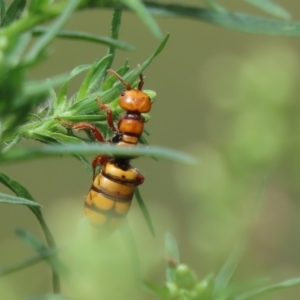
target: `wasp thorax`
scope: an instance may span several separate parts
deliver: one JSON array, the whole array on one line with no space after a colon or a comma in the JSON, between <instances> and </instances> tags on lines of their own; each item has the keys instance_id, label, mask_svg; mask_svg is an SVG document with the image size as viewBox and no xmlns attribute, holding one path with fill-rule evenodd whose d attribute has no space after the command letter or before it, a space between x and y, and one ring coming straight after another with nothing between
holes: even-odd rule
<instances>
[{"instance_id":1,"label":"wasp thorax","mask_svg":"<svg viewBox=\"0 0 300 300\"><path fill-rule=\"evenodd\" d=\"M132 89L130 90L126 90L122 92L119 98L119 103L120 107L126 111L130 112L134 112L145 113L150 111L151 109L151 101L149 96L145 93L139 90Z\"/></svg>"}]
</instances>

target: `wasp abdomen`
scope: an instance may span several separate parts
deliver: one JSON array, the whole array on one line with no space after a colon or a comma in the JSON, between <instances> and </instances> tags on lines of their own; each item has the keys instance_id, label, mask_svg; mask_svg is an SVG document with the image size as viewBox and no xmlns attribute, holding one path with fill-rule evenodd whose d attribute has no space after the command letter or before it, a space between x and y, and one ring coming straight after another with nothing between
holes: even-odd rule
<instances>
[{"instance_id":1,"label":"wasp abdomen","mask_svg":"<svg viewBox=\"0 0 300 300\"><path fill-rule=\"evenodd\" d=\"M126 164L121 167L115 163L111 162L107 162L103 167L100 173L96 177L88 194L85 203L85 208L84 210L85 214L93 225L97 225L106 224L110 227L114 227L118 225L121 220L127 213L130 208L135 188L139 179L140 174L137 170Z\"/></svg>"}]
</instances>

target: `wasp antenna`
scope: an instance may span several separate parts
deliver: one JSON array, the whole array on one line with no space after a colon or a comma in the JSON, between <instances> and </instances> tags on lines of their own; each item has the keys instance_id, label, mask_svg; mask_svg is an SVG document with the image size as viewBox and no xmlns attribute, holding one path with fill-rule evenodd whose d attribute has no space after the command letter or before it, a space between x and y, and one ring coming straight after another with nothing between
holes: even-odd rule
<instances>
[{"instance_id":1,"label":"wasp antenna","mask_svg":"<svg viewBox=\"0 0 300 300\"><path fill-rule=\"evenodd\" d=\"M117 73L113 70L112 69L108 69L107 72L112 74L120 80L118 81L121 81L125 86L127 90L131 90L132 89L131 85L127 82Z\"/></svg>"},{"instance_id":2,"label":"wasp antenna","mask_svg":"<svg viewBox=\"0 0 300 300\"><path fill-rule=\"evenodd\" d=\"M138 90L141 91L144 84L144 82L143 78L144 78L142 73L141 72L139 76L140 80L140 81L138 85Z\"/></svg>"}]
</instances>

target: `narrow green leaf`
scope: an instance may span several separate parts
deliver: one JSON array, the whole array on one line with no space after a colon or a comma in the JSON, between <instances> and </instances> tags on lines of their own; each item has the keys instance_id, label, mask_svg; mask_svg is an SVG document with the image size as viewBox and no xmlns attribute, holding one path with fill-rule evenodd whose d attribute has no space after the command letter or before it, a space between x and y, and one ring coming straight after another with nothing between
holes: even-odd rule
<instances>
[{"instance_id":1,"label":"narrow green leaf","mask_svg":"<svg viewBox=\"0 0 300 300\"><path fill-rule=\"evenodd\" d=\"M50 136L50 135L43 133L37 133L33 132L31 135L31 138L37 140L46 144L51 144L59 142L55 138Z\"/></svg>"},{"instance_id":2,"label":"narrow green leaf","mask_svg":"<svg viewBox=\"0 0 300 300\"><path fill-rule=\"evenodd\" d=\"M7 187L19 197L24 198L33 202L36 203L36 206L28 206L28 207L34 214L37 218L41 226L46 237L47 241L50 245L55 246L55 242L54 241L51 233L46 224L44 220L40 209L41 205L40 205L35 201L33 197L25 187L18 182L12 179L3 173L0 173L0 182Z\"/></svg>"},{"instance_id":3,"label":"narrow green leaf","mask_svg":"<svg viewBox=\"0 0 300 300\"><path fill-rule=\"evenodd\" d=\"M56 35L56 37L61 38L73 39L74 40L91 42L98 43L112 47L114 47L122 50L131 51L135 50L135 47L123 41L118 40L118 39L90 34L85 32L68 30L60 30ZM36 27L35 27L32 33L37 36L41 35L49 31L49 27L38 26Z\"/></svg>"},{"instance_id":4,"label":"narrow green leaf","mask_svg":"<svg viewBox=\"0 0 300 300\"><path fill-rule=\"evenodd\" d=\"M105 114L101 114L103 115L89 115L71 116L63 116L62 120L63 119L64 120L75 122L75 123L83 121L90 122L95 122L106 121L106 117ZM105 124L107 124L106 122Z\"/></svg>"},{"instance_id":5,"label":"narrow green leaf","mask_svg":"<svg viewBox=\"0 0 300 300\"><path fill-rule=\"evenodd\" d=\"M96 65L100 62L94 62L91 66L88 72L81 85L77 94L77 101L83 99L86 95L87 97L87 93L90 82L96 67Z\"/></svg>"},{"instance_id":6,"label":"narrow green leaf","mask_svg":"<svg viewBox=\"0 0 300 300\"><path fill-rule=\"evenodd\" d=\"M115 9L114 11L112 20L111 25L111 38L116 39L120 38L119 37L119 32L121 24L122 14L122 9ZM108 68L110 68L114 60L116 48L114 45L110 45L108 50L108 54L112 55L108 65Z\"/></svg>"},{"instance_id":7,"label":"narrow green leaf","mask_svg":"<svg viewBox=\"0 0 300 300\"><path fill-rule=\"evenodd\" d=\"M94 62L89 70L89 71L80 87L79 92L78 90L77 100L81 100L89 94L94 90L100 90L99 86L100 87L102 82L106 75L106 71L110 62L111 58L111 55L105 55L101 60Z\"/></svg>"},{"instance_id":8,"label":"narrow green leaf","mask_svg":"<svg viewBox=\"0 0 300 300\"><path fill-rule=\"evenodd\" d=\"M40 105L41 106L39 107L44 106L44 112L43 117L50 117L54 115L55 111L55 103L57 103L57 94L53 87L54 86L50 86L47 93L48 95L46 96L48 96L45 102ZM38 116L42 116L42 111L39 111Z\"/></svg>"},{"instance_id":9,"label":"narrow green leaf","mask_svg":"<svg viewBox=\"0 0 300 300\"><path fill-rule=\"evenodd\" d=\"M281 282L251 291L250 291L239 296L235 297L235 300L247 300L254 299L255 297L270 293L276 291L284 289L289 288L300 285L300 277L296 277L296 278L289 279Z\"/></svg>"},{"instance_id":10,"label":"narrow green leaf","mask_svg":"<svg viewBox=\"0 0 300 300\"><path fill-rule=\"evenodd\" d=\"M167 257L171 257L172 259L176 261L177 264L180 263L180 257L178 245L176 240L168 231L165 235L165 246L167 253Z\"/></svg>"},{"instance_id":11,"label":"narrow green leaf","mask_svg":"<svg viewBox=\"0 0 300 300\"><path fill-rule=\"evenodd\" d=\"M290 18L290 13L281 6L277 4L270 0L243 0L254 6L269 14L279 18L281 18L285 20L289 20Z\"/></svg>"},{"instance_id":12,"label":"narrow green leaf","mask_svg":"<svg viewBox=\"0 0 300 300\"><path fill-rule=\"evenodd\" d=\"M167 264L166 265L166 276L167 282L175 282L176 280L176 267L180 262L180 257L179 250L177 242L173 236L169 233L167 232L165 235L165 244Z\"/></svg>"},{"instance_id":13,"label":"narrow green leaf","mask_svg":"<svg viewBox=\"0 0 300 300\"><path fill-rule=\"evenodd\" d=\"M30 233L29 232L18 229L15 230L16 235L20 237L27 245L33 248L38 252L44 251L48 249L45 245Z\"/></svg>"},{"instance_id":14,"label":"narrow green leaf","mask_svg":"<svg viewBox=\"0 0 300 300\"><path fill-rule=\"evenodd\" d=\"M108 103L114 99L114 98L105 97L105 100L103 97L106 93L111 94L112 89L106 92L99 92L91 93L90 95L83 99L73 104L68 110L68 115L88 115L92 114L99 113L99 106L98 106L96 101L94 100L98 97L106 103ZM118 94L119 92L117 91L113 94Z\"/></svg>"},{"instance_id":15,"label":"narrow green leaf","mask_svg":"<svg viewBox=\"0 0 300 300\"><path fill-rule=\"evenodd\" d=\"M225 287L221 289L217 290L214 290L214 297L217 299L236 299L234 298L238 295L244 294L247 291L257 289L262 287L265 286L270 283L270 278L252 278L254 279L250 279L239 281L233 282Z\"/></svg>"},{"instance_id":16,"label":"narrow green leaf","mask_svg":"<svg viewBox=\"0 0 300 300\"><path fill-rule=\"evenodd\" d=\"M92 64L83 64L85 65L80 65L76 67L70 72L70 76L69 79L71 79L76 76L85 71L89 70L91 68Z\"/></svg>"},{"instance_id":17,"label":"narrow green leaf","mask_svg":"<svg viewBox=\"0 0 300 300\"><path fill-rule=\"evenodd\" d=\"M29 232L23 230L17 229L16 232L17 236L19 236L24 242L35 250L39 253L42 253L48 250L48 247ZM64 275L68 273L68 271L67 267L63 264L61 260L60 261L56 255L50 257L46 259L47 261L51 266L54 271L58 274Z\"/></svg>"},{"instance_id":18,"label":"narrow green leaf","mask_svg":"<svg viewBox=\"0 0 300 300\"><path fill-rule=\"evenodd\" d=\"M80 145L76 144L56 145L46 145L42 147L36 148L30 148L12 149L9 153L0 154L0 162L18 161L41 157L52 156L64 155L81 154L86 155L90 154L92 155L101 153L106 154L110 156L116 155L123 156L154 156L163 158L167 158L178 162L194 164L197 161L191 156L182 152L166 148L153 146L149 147L142 146L128 147L120 147L110 144L103 144L101 143L97 144L88 144Z\"/></svg>"},{"instance_id":19,"label":"narrow green leaf","mask_svg":"<svg viewBox=\"0 0 300 300\"><path fill-rule=\"evenodd\" d=\"M159 28L159 27L153 18L150 13L142 2L143 1L137 0L120 0L120 2L127 6L137 14L149 29L150 29L154 36L160 39L162 38L162 34Z\"/></svg>"},{"instance_id":20,"label":"narrow green leaf","mask_svg":"<svg viewBox=\"0 0 300 300\"><path fill-rule=\"evenodd\" d=\"M93 170L90 162L88 162L86 158L84 156L80 155L74 155L74 157L78 159L84 166L88 173L92 175Z\"/></svg>"},{"instance_id":21,"label":"narrow green leaf","mask_svg":"<svg viewBox=\"0 0 300 300\"><path fill-rule=\"evenodd\" d=\"M26 5L26 0L14 0L9 7L5 15L1 24L2 27L10 24L14 21L18 19L21 15Z\"/></svg>"},{"instance_id":22,"label":"narrow green leaf","mask_svg":"<svg viewBox=\"0 0 300 300\"><path fill-rule=\"evenodd\" d=\"M136 68L129 72L124 76L123 76L125 80L129 82L129 83L133 83L135 79L139 76L141 72L143 72L146 68L153 60L156 56L160 54L160 53L164 48L170 36L168 33L159 46L152 55ZM119 81L118 84L121 88L124 88L122 84Z\"/></svg>"},{"instance_id":23,"label":"narrow green leaf","mask_svg":"<svg viewBox=\"0 0 300 300\"><path fill-rule=\"evenodd\" d=\"M50 264L52 272L52 276L53 290L56 294L60 292L60 279L59 275L66 275L68 272L68 270L58 257L57 255L54 256L54 255L44 259ZM34 248L37 252L42 254L48 250L48 247L47 247L40 241L30 233L29 232L18 229L17 228L16 233L27 245L28 245ZM51 250L55 247L55 243L54 245L50 245Z\"/></svg>"},{"instance_id":24,"label":"narrow green leaf","mask_svg":"<svg viewBox=\"0 0 300 300\"><path fill-rule=\"evenodd\" d=\"M145 139L145 135L149 135L148 134L144 132L142 136L141 136L139 140L140 144L147 146L149 146L149 144L146 138Z\"/></svg>"},{"instance_id":25,"label":"narrow green leaf","mask_svg":"<svg viewBox=\"0 0 300 300\"><path fill-rule=\"evenodd\" d=\"M137 201L145 219L147 224L150 231L153 236L154 238L155 236L155 230L152 222L151 217L146 205L145 204L140 193L139 188L136 188L135 191L135 196L137 200Z\"/></svg>"},{"instance_id":26,"label":"narrow green leaf","mask_svg":"<svg viewBox=\"0 0 300 300\"><path fill-rule=\"evenodd\" d=\"M194 18L198 20L207 22L227 28L250 33L284 36L300 36L300 22L290 22L266 18L248 14L228 11L227 13L213 11L205 8L172 4L163 4L151 1L144 1L144 3L152 14L160 16L171 16L173 17L178 16L190 18Z\"/></svg>"},{"instance_id":27,"label":"narrow green leaf","mask_svg":"<svg viewBox=\"0 0 300 300\"><path fill-rule=\"evenodd\" d=\"M168 289L164 284L164 286L145 280L144 283L146 286L154 296L158 297L161 299L171 299L170 293Z\"/></svg>"},{"instance_id":28,"label":"narrow green leaf","mask_svg":"<svg viewBox=\"0 0 300 300\"><path fill-rule=\"evenodd\" d=\"M56 255L58 251L57 249L47 249L47 250L40 253L39 254L32 257L14 265L9 267L0 268L0 277L3 276L8 275L15 272L22 270L31 266L54 255Z\"/></svg>"},{"instance_id":29,"label":"narrow green leaf","mask_svg":"<svg viewBox=\"0 0 300 300\"><path fill-rule=\"evenodd\" d=\"M19 143L22 138L22 135L21 134L17 134L13 139L13 140L8 143L2 151L4 153L11 150L11 149Z\"/></svg>"},{"instance_id":30,"label":"narrow green leaf","mask_svg":"<svg viewBox=\"0 0 300 300\"><path fill-rule=\"evenodd\" d=\"M79 138L78 138L74 136L70 136L65 134L54 132L48 132L46 133L41 134L39 133L33 133L31 134L31 138L38 140L46 144L57 144L55 143L64 144L81 144L86 145L86 142L85 142Z\"/></svg>"},{"instance_id":31,"label":"narrow green leaf","mask_svg":"<svg viewBox=\"0 0 300 300\"><path fill-rule=\"evenodd\" d=\"M116 41L119 37L119 32L121 24L122 14L122 10L120 9L115 9L113 15L111 29L111 38L116 39ZM114 50L115 50L113 46L113 49L109 49L108 54L113 54Z\"/></svg>"},{"instance_id":32,"label":"narrow green leaf","mask_svg":"<svg viewBox=\"0 0 300 300\"><path fill-rule=\"evenodd\" d=\"M0 194L0 202L5 203L13 204L17 204L29 206L40 206L38 207L42 206L36 202L21 197L13 196L1 193Z\"/></svg>"},{"instance_id":33,"label":"narrow green leaf","mask_svg":"<svg viewBox=\"0 0 300 300\"><path fill-rule=\"evenodd\" d=\"M49 90L55 86L63 84L69 77L69 74L60 74L47 79L39 80L28 80L24 85L24 95L27 97L31 97L34 95L38 95L49 92Z\"/></svg>"},{"instance_id":34,"label":"narrow green leaf","mask_svg":"<svg viewBox=\"0 0 300 300\"><path fill-rule=\"evenodd\" d=\"M34 201L33 197L32 196L25 187L24 187L16 181L12 179L5 174L4 173L0 173L0 182L7 187L17 195L29 200Z\"/></svg>"},{"instance_id":35,"label":"narrow green leaf","mask_svg":"<svg viewBox=\"0 0 300 300\"><path fill-rule=\"evenodd\" d=\"M23 56L31 41L31 39L32 37L30 32L24 32L24 33L19 35L17 41L14 46L14 47L9 53L9 59L14 65L16 62L17 61L22 61L22 56Z\"/></svg>"},{"instance_id":36,"label":"narrow green leaf","mask_svg":"<svg viewBox=\"0 0 300 300\"><path fill-rule=\"evenodd\" d=\"M3 20L5 16L6 12L6 0L0 0L0 23L2 27Z\"/></svg>"},{"instance_id":37,"label":"narrow green leaf","mask_svg":"<svg viewBox=\"0 0 300 300\"><path fill-rule=\"evenodd\" d=\"M218 4L213 0L204 0L204 1L211 10L218 12L225 12L226 10L226 9Z\"/></svg>"},{"instance_id":38,"label":"narrow green leaf","mask_svg":"<svg viewBox=\"0 0 300 300\"><path fill-rule=\"evenodd\" d=\"M32 63L37 60L41 53L43 52L59 31L65 24L68 20L73 12L75 11L77 7L80 2L80 0L72 0L65 2L67 3L66 7L54 23L49 29L35 44L30 50L28 54L25 59L26 62Z\"/></svg>"},{"instance_id":39,"label":"narrow green leaf","mask_svg":"<svg viewBox=\"0 0 300 300\"><path fill-rule=\"evenodd\" d=\"M33 202L36 203L36 206L28 206L30 210L34 213L38 220L41 226L46 238L47 242L50 247L55 247L55 242L53 236L44 220L43 216L40 209L40 205L36 202L32 196L26 188L18 182L12 179L3 173L0 173L0 182L7 187L12 191L19 197L24 198Z\"/></svg>"},{"instance_id":40,"label":"narrow green leaf","mask_svg":"<svg viewBox=\"0 0 300 300\"><path fill-rule=\"evenodd\" d=\"M45 135L51 138L56 142L67 144L72 144L70 143L79 144L85 145L87 144L80 139L72 136L69 136L64 134L53 132L49 132L46 134Z\"/></svg>"},{"instance_id":41,"label":"narrow green leaf","mask_svg":"<svg viewBox=\"0 0 300 300\"><path fill-rule=\"evenodd\" d=\"M218 274L215 279L215 289L216 291L220 289L222 289L227 286L235 271L240 261L245 250L245 242L241 242L237 244L237 245L230 254L222 268Z\"/></svg>"},{"instance_id":42,"label":"narrow green leaf","mask_svg":"<svg viewBox=\"0 0 300 300\"><path fill-rule=\"evenodd\" d=\"M40 209L40 205L36 202L32 196L25 187L16 181L10 178L6 175L0 172L0 182L6 186L11 190L18 196L21 196L27 198L26 201L29 201L35 205L29 205L25 203L32 212L36 216L45 236L47 243L50 248L55 248L56 244L52 234L48 226L43 217L42 213ZM58 276L53 269L52 272L54 290L58 292L60 284ZM23 265L28 265L25 261ZM14 197L17 198L22 199L24 198L18 197ZM17 264L16 268L20 267ZM10 269L7 271L9 272L12 270ZM18 203L21 204L23 203ZM1 271L0 274L1 276Z\"/></svg>"},{"instance_id":43,"label":"narrow green leaf","mask_svg":"<svg viewBox=\"0 0 300 300\"><path fill-rule=\"evenodd\" d=\"M56 104L58 112L59 111L65 111L68 103L67 102L67 88L69 83L71 79L83 72L88 70L91 68L91 64L84 64L86 65L81 65L74 68L70 73L68 78L64 83L59 92L57 96L57 100Z\"/></svg>"}]
</instances>

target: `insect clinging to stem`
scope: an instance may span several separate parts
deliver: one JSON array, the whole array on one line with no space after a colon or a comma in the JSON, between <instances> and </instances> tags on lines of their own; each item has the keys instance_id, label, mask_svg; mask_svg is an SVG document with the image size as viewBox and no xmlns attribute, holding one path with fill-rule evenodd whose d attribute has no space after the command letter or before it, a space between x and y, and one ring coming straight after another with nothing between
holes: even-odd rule
<instances>
[{"instance_id":1,"label":"insect clinging to stem","mask_svg":"<svg viewBox=\"0 0 300 300\"><path fill-rule=\"evenodd\" d=\"M130 165L130 161L133 157L123 156L125 157L117 157L100 154L92 160L93 176L93 181L85 201L84 208L84 213L89 220L92 226L98 228L103 225L111 229L115 228L122 220L126 215L129 210L134 193L136 187L144 182L144 177L138 170ZM144 130L145 119L142 114L151 111L151 99L142 89L144 84L143 75L139 75L140 80L136 89L134 88L117 73L114 70L110 69L106 71L112 74L127 88L121 92L118 101L119 105L126 113L118 119L117 126L115 126L112 112L108 104L104 104L98 97L97 100L100 110L105 111L107 124L113 133L112 137L106 140L100 130L95 126L87 122L80 122L75 124L71 122L60 121L63 125L79 130L89 130L95 139L102 143L112 143L118 146L133 146L137 145ZM101 165L101 170L96 175L96 168Z\"/></svg>"}]
</instances>

